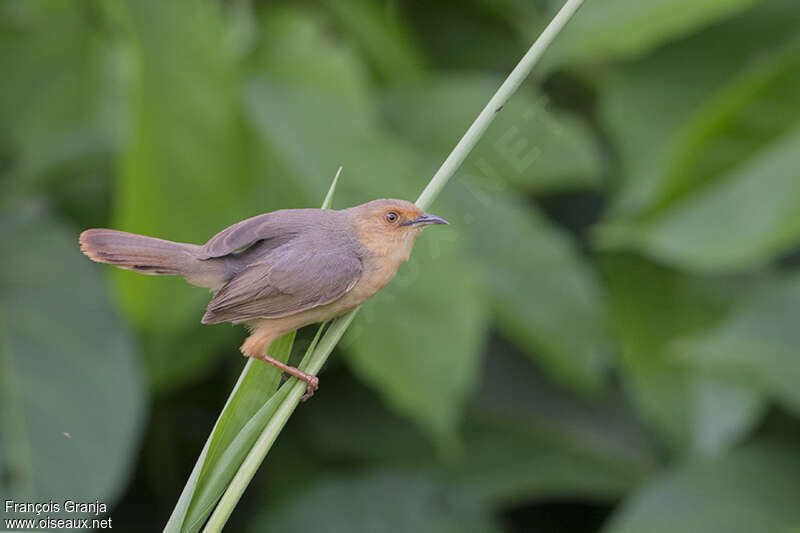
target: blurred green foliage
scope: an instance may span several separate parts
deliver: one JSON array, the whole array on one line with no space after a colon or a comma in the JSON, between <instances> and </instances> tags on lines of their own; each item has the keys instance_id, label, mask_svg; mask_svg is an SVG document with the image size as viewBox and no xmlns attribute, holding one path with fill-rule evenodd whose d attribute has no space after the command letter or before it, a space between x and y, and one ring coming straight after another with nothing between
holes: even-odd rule
<instances>
[{"instance_id":1,"label":"blurred green foliage","mask_svg":"<svg viewBox=\"0 0 800 533\"><path fill-rule=\"evenodd\" d=\"M800 435L800 260L800 7L792 0L650 1L588 0L532 79L506 107L432 210L451 220L451 227L425 234L393 283L363 308L322 377L319 394L297 412L232 518L231 531L422 531L787 532L800 526L796 505ZM115 530L138 531L162 528L244 361L237 356L241 329L198 324L209 295L176 279L139 276L94 265L79 254L76 235L86 227L103 226L199 243L232 222L277 208L318 206L338 166L344 167L333 207L344 207L379 197L415 198L508 71L561 3L554 0L409 3L371 0L281 2L249 0L3 0L0 9L0 497L21 500L101 499L112 505ZM302 354L313 333L301 331L294 351Z\"/></svg>"}]
</instances>

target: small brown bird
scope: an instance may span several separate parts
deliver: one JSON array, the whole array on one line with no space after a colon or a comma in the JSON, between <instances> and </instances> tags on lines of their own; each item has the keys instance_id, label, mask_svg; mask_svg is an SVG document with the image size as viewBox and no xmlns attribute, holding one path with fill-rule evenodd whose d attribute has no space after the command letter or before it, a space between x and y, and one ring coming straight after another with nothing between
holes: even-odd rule
<instances>
[{"instance_id":1,"label":"small brown bird","mask_svg":"<svg viewBox=\"0 0 800 533\"><path fill-rule=\"evenodd\" d=\"M224 229L203 245L181 243L109 229L88 229L79 236L81 251L93 260L150 275L182 275L190 284L211 289L214 294L202 319L205 324L227 322L247 324L251 333L241 347L242 354L268 362L307 383L306 400L318 387L318 378L275 360L266 353L271 343L284 334L304 326L333 318L354 309L386 286L409 256L416 238L426 225L448 223L444 218L425 213L412 203L403 200L381 199L343 210L303 209L281 210L252 217Z\"/></svg>"}]
</instances>

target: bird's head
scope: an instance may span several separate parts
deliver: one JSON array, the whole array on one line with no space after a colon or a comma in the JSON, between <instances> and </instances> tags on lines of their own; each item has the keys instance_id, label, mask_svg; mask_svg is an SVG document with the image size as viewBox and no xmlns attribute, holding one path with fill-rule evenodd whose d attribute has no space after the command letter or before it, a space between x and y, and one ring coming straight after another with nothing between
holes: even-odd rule
<instances>
[{"instance_id":1,"label":"bird's head","mask_svg":"<svg viewBox=\"0 0 800 533\"><path fill-rule=\"evenodd\" d=\"M379 199L351 208L354 222L361 241L372 252L381 255L392 255L399 253L407 258L415 239L422 230L429 225L442 224L449 224L446 220L438 216L426 213L414 204L405 200L387 199Z\"/></svg>"}]
</instances>

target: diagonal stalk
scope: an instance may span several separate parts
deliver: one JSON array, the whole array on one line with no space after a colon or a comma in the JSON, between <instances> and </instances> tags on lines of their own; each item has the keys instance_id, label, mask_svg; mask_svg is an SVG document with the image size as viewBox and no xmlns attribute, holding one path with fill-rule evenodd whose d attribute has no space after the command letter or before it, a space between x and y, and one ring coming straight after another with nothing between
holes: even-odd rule
<instances>
[{"instance_id":1,"label":"diagonal stalk","mask_svg":"<svg viewBox=\"0 0 800 533\"><path fill-rule=\"evenodd\" d=\"M501 109L523 82L540 59L545 51L582 4L584 0L567 0L560 10L492 97L430 181L415 203L424 210L432 204L472 150ZM250 451L220 500L203 531L209 533L221 531L250 481L282 429L299 403L306 387L305 383L292 377L284 386L291 386L290 390ZM357 309L333 320L322 339L304 358L299 368L309 374L317 374L357 313ZM326 198L328 203L336 180Z\"/></svg>"},{"instance_id":2,"label":"diagonal stalk","mask_svg":"<svg viewBox=\"0 0 800 533\"><path fill-rule=\"evenodd\" d=\"M562 7L499 88L471 125L417 199L416 204L424 210L433 203L449 180L455 173L472 150L497 115L533 69L549 46L582 4L584 0L567 0Z\"/></svg>"}]
</instances>

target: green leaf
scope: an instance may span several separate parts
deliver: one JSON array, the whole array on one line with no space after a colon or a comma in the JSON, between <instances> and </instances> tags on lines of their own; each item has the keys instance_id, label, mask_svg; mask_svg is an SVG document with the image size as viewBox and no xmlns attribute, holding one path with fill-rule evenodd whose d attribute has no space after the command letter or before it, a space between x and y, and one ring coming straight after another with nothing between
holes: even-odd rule
<instances>
[{"instance_id":1,"label":"green leaf","mask_svg":"<svg viewBox=\"0 0 800 533\"><path fill-rule=\"evenodd\" d=\"M133 129L118 181L115 228L184 242L203 242L218 231L250 214L256 214L252 197L244 131L238 122L237 73L218 6L214 3L195 0L181 5L153 0L128 2L129 24L134 40ZM146 353L151 379L157 388L175 385L208 369L215 346L233 342L228 328L200 327L199 320L208 299L208 292L189 286L183 279L147 277L119 271L117 279L125 309L145 335Z\"/></svg>"},{"instance_id":2,"label":"green leaf","mask_svg":"<svg viewBox=\"0 0 800 533\"><path fill-rule=\"evenodd\" d=\"M256 518L250 531L279 531L289 533L307 531L309 526L309 510L313 510L313 523L324 524L324 531L332 533L413 532L426 533L495 532L499 531L482 504L456 493L437 475L427 472L397 472L375 471L356 476L326 476L315 480L287 503L275 509L270 509Z\"/></svg>"},{"instance_id":3,"label":"green leaf","mask_svg":"<svg viewBox=\"0 0 800 533\"><path fill-rule=\"evenodd\" d=\"M476 272L464 265L462 248L452 235L442 234L451 228L436 228L419 237L411 261L401 269L393 282L365 304L343 343L349 362L357 376L374 387L394 410L417 421L443 444L441 439L452 438L467 396L476 384L480 361L480 350L486 327L483 293Z\"/></svg>"},{"instance_id":4,"label":"green leaf","mask_svg":"<svg viewBox=\"0 0 800 533\"><path fill-rule=\"evenodd\" d=\"M250 449L288 391L276 392L281 378L281 372L275 367L265 362L250 359L247 363L234 390L220 415L208 440L208 444L198 460L198 465L203 464L195 481L190 480L182 493L179 504L191 494L191 502L187 507L182 527L175 531L197 531L209 516L218 500L230 482ZM269 352L271 356L283 362L288 362L295 335L293 331L270 345ZM177 526L180 515L174 513L169 522Z\"/></svg>"},{"instance_id":5,"label":"green leaf","mask_svg":"<svg viewBox=\"0 0 800 533\"><path fill-rule=\"evenodd\" d=\"M293 423L296 430L294 435L302 437L302 444L291 447L295 449L313 450L313 456L336 462L342 461L372 464L413 465L429 464L434 456L435 448L422 430L410 420L395 413L382 404L377 393L360 384L353 379L332 379L325 382L325 402L312 402ZM286 446L275 448L271 453L279 453L278 448L286 454ZM358 417L352 416L354 406L358 406Z\"/></svg>"},{"instance_id":6,"label":"green leaf","mask_svg":"<svg viewBox=\"0 0 800 533\"><path fill-rule=\"evenodd\" d=\"M506 19L512 12L504 2L490 1L471 2L455 10L451 4L433 2L396 4L391 6L401 6L404 17L408 21L414 35L422 44L425 53L430 62L440 68L478 70L499 72L511 70L530 41L523 42L510 30ZM543 14L536 22L539 29L543 28L546 22ZM527 8L531 2L521 0Z\"/></svg>"},{"instance_id":7,"label":"green leaf","mask_svg":"<svg viewBox=\"0 0 800 533\"><path fill-rule=\"evenodd\" d=\"M581 399L551 384L534 365L500 345L493 345L482 376L482 385L474 396L465 425L465 452L454 470L454 480L459 486L495 506L509 506L537 500L564 498L610 499L618 497L640 483L655 466L656 458L654 443L619 396L609 396L602 401Z\"/></svg>"},{"instance_id":8,"label":"green leaf","mask_svg":"<svg viewBox=\"0 0 800 533\"><path fill-rule=\"evenodd\" d=\"M768 394L794 411L800 410L800 392L797 385L800 380L800 359L797 354L800 343L800 331L797 326L797 318L800 314L800 274L794 273L776 280L757 291L738 307L718 325L682 341L678 346L683 356L701 367L723 372Z\"/></svg>"},{"instance_id":9,"label":"green leaf","mask_svg":"<svg viewBox=\"0 0 800 533\"><path fill-rule=\"evenodd\" d=\"M473 180L452 183L446 197L459 207L456 225L463 227L471 255L482 267L489 286L489 295L498 327L524 351L539 362L547 372L564 384L583 391L601 388L608 365L610 350L604 297L592 268L579 253L569 236L551 224L531 206L523 204L508 194L484 188Z\"/></svg>"},{"instance_id":10,"label":"green leaf","mask_svg":"<svg viewBox=\"0 0 800 533\"><path fill-rule=\"evenodd\" d=\"M0 70L3 74L3 82L0 86L0 121L3 125L0 143L8 143L9 168L8 175L14 178L14 186L25 188L33 181L68 164L107 154L118 147L123 119L120 103L122 95L117 51L98 28L90 23L88 14L75 3L67 0L36 0L29 2L6 3L0 9ZM6 199L11 192L6 184L3 191ZM102 17L98 15L98 23L102 25Z\"/></svg>"},{"instance_id":11,"label":"green leaf","mask_svg":"<svg viewBox=\"0 0 800 533\"><path fill-rule=\"evenodd\" d=\"M797 214L800 198L792 186L800 122L794 99L800 87L800 43L795 36L798 13L794 4L773 0L752 11L752 16L738 18L690 41L669 48L648 59L649 65L635 66L621 84L609 86L606 109L622 144L623 162L627 176L611 220L600 229L600 242L606 246L634 248L658 259L694 271L717 272L758 267L790 249L800 236L800 219ZM651 106L653 100L659 100L660 106Z\"/></svg>"},{"instance_id":12,"label":"green leaf","mask_svg":"<svg viewBox=\"0 0 800 533\"><path fill-rule=\"evenodd\" d=\"M607 84L601 95L600 108L602 119L607 124L622 159L622 186L614 201L614 215L629 217L645 215L677 198L676 192L686 193L703 186L710 170L718 167L720 161L738 163L750 157L754 150L769 143L770 137L764 135L765 130L779 132L791 126L797 114L792 107L791 89L796 83L780 73L791 64L794 47L786 45L795 41L800 15L793 0L768 0L745 14L711 28L691 38L674 43L637 62L625 67L612 83ZM736 149L717 151L724 143L704 160L702 146L710 147L728 137ZM788 82L785 86L773 83L777 75ZM696 170L686 157L690 155L700 165ZM749 125L756 135L750 137L744 125ZM771 108L771 97L782 111ZM690 178L681 186L685 171ZM764 91L773 91L768 99ZM751 115L750 110L764 112Z\"/></svg>"},{"instance_id":13,"label":"green leaf","mask_svg":"<svg viewBox=\"0 0 800 533\"><path fill-rule=\"evenodd\" d=\"M800 116L792 102L800 87L800 46L790 46L787 50L772 56L739 75L692 117L674 146L672 156L659 183L660 189L645 219L614 221L600 235L612 243L636 247L657 258L692 270L719 271L756 266L789 249L800 236L800 194L796 189L792 172L798 161L797 148L800 141Z\"/></svg>"},{"instance_id":14,"label":"green leaf","mask_svg":"<svg viewBox=\"0 0 800 533\"><path fill-rule=\"evenodd\" d=\"M296 423L300 426L302 441L291 444L293 449L312 449L314 457L321 457L328 463L388 464L409 469L433 467L443 459L447 462L449 479L457 488L494 507L507 507L535 500L579 498L607 499L616 498L639 484L654 468L657 461L655 443L620 396L607 395L602 401L581 399L550 383L535 365L502 343L491 343L480 377L481 384L472 396L462 424L460 453L437 455L418 429L381 406L374 396L349 381L326 386L326 401L312 406ZM359 417L351 416L354 406L358 406Z\"/></svg>"},{"instance_id":15,"label":"green leaf","mask_svg":"<svg viewBox=\"0 0 800 533\"><path fill-rule=\"evenodd\" d=\"M628 231L636 246L652 256L687 269L706 272L715 272L756 267L793 248L800 237L800 190L797 186L795 171L800 161L800 120L798 127L784 138L765 148L726 179L712 185L674 206L667 212L650 223Z\"/></svg>"},{"instance_id":16,"label":"green leaf","mask_svg":"<svg viewBox=\"0 0 800 533\"><path fill-rule=\"evenodd\" d=\"M367 85L368 72L351 46L333 41L322 29L322 21L310 11L293 8L282 7L266 10L261 25L261 37L253 62L253 72L272 82L290 83L307 89L316 88L337 99L339 108L345 109L353 120L359 123L369 119L371 113L368 109L370 96Z\"/></svg>"},{"instance_id":17,"label":"green leaf","mask_svg":"<svg viewBox=\"0 0 800 533\"><path fill-rule=\"evenodd\" d=\"M595 0L586 3L553 45L550 62L555 63L571 63L608 58L628 58L638 56L669 40L683 37L700 28L750 8L761 0L707 0L700 2L689 0L651 0L640 2L631 2L627 0Z\"/></svg>"},{"instance_id":18,"label":"green leaf","mask_svg":"<svg viewBox=\"0 0 800 533\"><path fill-rule=\"evenodd\" d=\"M38 205L29 205L0 213L0 354L2 407L0 421L0 464L4 473L0 482L0 498L30 502L99 500L111 506L126 486L138 448L145 406L145 390L130 336L113 312L98 267L92 265L78 250L76 232L68 231ZM75 518L72 514L52 517Z\"/></svg>"},{"instance_id":19,"label":"green leaf","mask_svg":"<svg viewBox=\"0 0 800 533\"><path fill-rule=\"evenodd\" d=\"M515 201L505 191L508 182L538 190L553 190L597 184L598 158L584 126L548 109L542 102L521 93L504 108L484 140L467 160L458 180L445 192L444 199L457 208L455 225L463 229L469 251L481 266L490 288L489 294L499 327L564 383L583 389L598 388L602 381L609 350L606 333L603 298L593 273L578 254L567 236L548 224L533 208ZM393 89L384 96L384 106L390 123L418 148L431 156L448 151L494 84L486 78L453 76L425 86L416 86Z\"/></svg>"},{"instance_id":20,"label":"green leaf","mask_svg":"<svg viewBox=\"0 0 800 533\"><path fill-rule=\"evenodd\" d=\"M737 168L745 165L782 138L790 135L800 122L800 112L794 106L796 96L800 88L800 41L794 39L790 45L771 54L735 76L697 112L684 127L684 135L680 137L674 151L655 209L668 205L707 183L713 183L735 173Z\"/></svg>"},{"instance_id":21,"label":"green leaf","mask_svg":"<svg viewBox=\"0 0 800 533\"><path fill-rule=\"evenodd\" d=\"M675 452L714 454L735 442L756 423L764 409L764 397L749 384L744 384L715 373L702 372L686 364L680 351L672 350L677 340L712 327L748 291L748 284L740 280L716 280L690 277L631 256L609 255L604 260L604 271L609 292L613 325L621 350L620 369L636 406L652 428L656 430Z\"/></svg>"},{"instance_id":22,"label":"green leaf","mask_svg":"<svg viewBox=\"0 0 800 533\"><path fill-rule=\"evenodd\" d=\"M795 447L765 441L761 441L724 456L710 460L696 461L673 468L644 486L627 500L604 531L608 533L671 533L677 531L688 533L750 533L756 531L790 533L800 527L800 511L796 504L796 496L800 490L800 463Z\"/></svg>"},{"instance_id":23,"label":"green leaf","mask_svg":"<svg viewBox=\"0 0 800 533\"><path fill-rule=\"evenodd\" d=\"M336 143L346 142L348 137L340 135L342 127L349 134L365 130L375 119L375 113L371 106L371 97L366 80L366 70L351 47L336 44L322 31L321 22L305 11L287 8L278 8L265 11L261 33L263 37L254 59L254 75L245 92L245 104L249 112L247 117L259 140L258 151L267 155L258 161L262 166L264 198L276 207L304 207L316 204L319 190L327 186L331 174L339 167L344 167L346 177L338 187L339 191L349 190L352 195L357 189L353 182L353 169L364 159L369 161L370 151L365 149L358 159L346 158ZM373 144L381 145L380 139Z\"/></svg>"},{"instance_id":24,"label":"green leaf","mask_svg":"<svg viewBox=\"0 0 800 533\"><path fill-rule=\"evenodd\" d=\"M356 39L364 55L370 59L374 69L386 80L408 79L418 77L422 74L423 61L421 53L397 10L393 11L383 4L369 0L352 0L346 4L332 0L326 0L322 3L338 20L344 26L346 33Z\"/></svg>"},{"instance_id":25,"label":"green leaf","mask_svg":"<svg viewBox=\"0 0 800 533\"><path fill-rule=\"evenodd\" d=\"M461 176L469 175L497 186L513 185L535 192L546 192L599 186L602 167L597 148L587 126L564 112L553 109L543 95L523 91L512 99L500 112L492 126L464 163L460 172ZM394 86L383 92L381 101L386 119L392 129L434 160L445 156L502 81L486 75L451 74L436 77L426 82Z\"/></svg>"}]
</instances>

